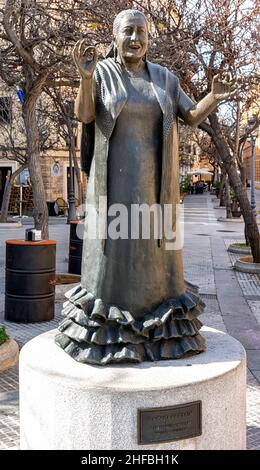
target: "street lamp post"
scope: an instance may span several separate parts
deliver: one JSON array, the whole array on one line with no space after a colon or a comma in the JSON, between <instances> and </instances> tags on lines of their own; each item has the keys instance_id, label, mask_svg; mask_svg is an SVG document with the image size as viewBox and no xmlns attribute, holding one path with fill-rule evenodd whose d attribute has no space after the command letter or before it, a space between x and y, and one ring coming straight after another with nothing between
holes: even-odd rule
<instances>
[{"instance_id":1,"label":"street lamp post","mask_svg":"<svg viewBox=\"0 0 260 470\"><path fill-rule=\"evenodd\" d=\"M68 205L68 210L67 223L68 225L71 221L76 220L76 212L75 201L74 182L73 168L72 159L72 153L70 148L69 151L69 166L70 176L69 180Z\"/></svg>"},{"instance_id":2,"label":"street lamp post","mask_svg":"<svg viewBox=\"0 0 260 470\"><path fill-rule=\"evenodd\" d=\"M256 119L253 115L248 121L249 126L252 128L252 131L250 132L249 139L248 139L250 143L250 157L251 177L251 200L250 204L254 215L255 217L257 214L255 198L255 166L254 153L256 140L257 136L255 135L254 130L253 128L256 122Z\"/></svg>"},{"instance_id":3,"label":"street lamp post","mask_svg":"<svg viewBox=\"0 0 260 470\"><path fill-rule=\"evenodd\" d=\"M255 170L254 153L256 138L251 133L250 140L250 153L251 173L251 207L254 215L256 216L256 211L255 192Z\"/></svg>"},{"instance_id":4,"label":"street lamp post","mask_svg":"<svg viewBox=\"0 0 260 470\"><path fill-rule=\"evenodd\" d=\"M65 112L65 122L67 126L68 134L67 139L68 137L69 157L69 176L70 174L68 189L68 208L67 225L72 221L78 220L77 219L76 215L75 196L74 176L73 153L75 150L75 134L77 127L77 122L73 119L74 111L74 103L70 100L66 100L64 104Z\"/></svg>"}]
</instances>

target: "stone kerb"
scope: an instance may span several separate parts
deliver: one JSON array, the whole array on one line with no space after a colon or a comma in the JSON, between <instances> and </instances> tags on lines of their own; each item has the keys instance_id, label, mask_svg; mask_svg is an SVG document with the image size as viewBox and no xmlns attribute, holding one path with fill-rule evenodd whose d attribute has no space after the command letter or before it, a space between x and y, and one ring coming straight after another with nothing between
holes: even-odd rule
<instances>
[{"instance_id":1,"label":"stone kerb","mask_svg":"<svg viewBox=\"0 0 260 470\"><path fill-rule=\"evenodd\" d=\"M260 274L260 263L254 263L252 258L250 257L248 258L240 258L236 260L234 266L235 270L251 274Z\"/></svg>"},{"instance_id":2,"label":"stone kerb","mask_svg":"<svg viewBox=\"0 0 260 470\"><path fill-rule=\"evenodd\" d=\"M242 223L244 222L243 218L232 218L220 217L217 219L219 222L234 223Z\"/></svg>"}]
</instances>

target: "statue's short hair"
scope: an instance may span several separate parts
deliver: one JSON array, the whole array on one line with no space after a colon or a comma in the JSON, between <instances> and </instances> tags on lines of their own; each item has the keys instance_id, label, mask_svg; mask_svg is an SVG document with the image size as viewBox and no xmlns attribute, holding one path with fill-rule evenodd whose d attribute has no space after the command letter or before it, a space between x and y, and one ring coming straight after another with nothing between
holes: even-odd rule
<instances>
[{"instance_id":1,"label":"statue's short hair","mask_svg":"<svg viewBox=\"0 0 260 470\"><path fill-rule=\"evenodd\" d=\"M134 17L138 15L142 17L145 20L147 27L148 25L147 19L143 12L136 9L125 9L127 10L122 10L116 17L113 24L113 36L115 37L117 34L119 27L120 24L122 20L125 16L129 16Z\"/></svg>"}]
</instances>

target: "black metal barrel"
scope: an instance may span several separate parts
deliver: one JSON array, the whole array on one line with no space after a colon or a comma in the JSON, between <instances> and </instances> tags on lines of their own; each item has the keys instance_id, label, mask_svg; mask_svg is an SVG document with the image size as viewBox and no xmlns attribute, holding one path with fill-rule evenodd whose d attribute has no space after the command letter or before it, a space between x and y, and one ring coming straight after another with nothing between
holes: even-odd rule
<instances>
[{"instance_id":1,"label":"black metal barrel","mask_svg":"<svg viewBox=\"0 0 260 470\"><path fill-rule=\"evenodd\" d=\"M82 250L83 246L83 240L82 238L78 236L78 224L82 222L78 221L71 221L70 224L70 229L69 252L69 256L68 271L69 273L81 275Z\"/></svg>"},{"instance_id":2,"label":"black metal barrel","mask_svg":"<svg viewBox=\"0 0 260 470\"><path fill-rule=\"evenodd\" d=\"M6 267L5 312L5 319L9 321L29 323L27 322L38 322L50 320L54 318L55 298L55 279L56 257L56 241L52 240L46 240L37 242L14 240L6 240Z\"/></svg>"}]
</instances>

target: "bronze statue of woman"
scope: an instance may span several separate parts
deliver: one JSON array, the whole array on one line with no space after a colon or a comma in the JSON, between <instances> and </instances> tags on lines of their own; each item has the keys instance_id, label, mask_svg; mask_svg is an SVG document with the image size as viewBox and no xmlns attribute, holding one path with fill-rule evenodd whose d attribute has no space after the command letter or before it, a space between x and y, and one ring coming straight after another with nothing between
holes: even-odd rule
<instances>
[{"instance_id":1,"label":"bronze statue of woman","mask_svg":"<svg viewBox=\"0 0 260 470\"><path fill-rule=\"evenodd\" d=\"M146 60L148 41L148 26L146 18L142 12L135 10L124 10L114 20L112 56L98 62L95 47L87 47L86 40L79 41L74 48L74 59L81 77L80 85L75 108L77 117L83 124L82 169L89 173L87 193L87 204L100 211L99 205L102 198L107 201L107 209L102 216L109 224L115 214L111 208L123 205L129 215L133 206L145 204L149 207L175 207L179 200L179 175L177 122L179 118L191 127L200 124L220 101L227 99L235 93L235 83L227 77L223 80L216 76L213 80L211 92L197 104L186 95L180 86L178 78L166 68ZM109 235L102 237L84 237L81 285L69 292L63 310L64 319L60 325L56 343L79 362L103 365L111 363L151 361L180 358L187 354L199 353L205 350L205 342L199 331L202 325L198 318L204 307L195 289L184 281L181 249L167 249L165 237L152 236L148 238L132 237L132 218L128 216L126 236L116 238Z\"/></svg>"}]
</instances>

